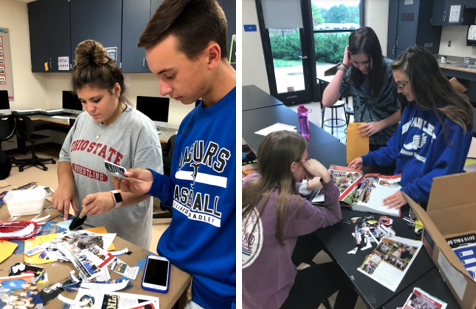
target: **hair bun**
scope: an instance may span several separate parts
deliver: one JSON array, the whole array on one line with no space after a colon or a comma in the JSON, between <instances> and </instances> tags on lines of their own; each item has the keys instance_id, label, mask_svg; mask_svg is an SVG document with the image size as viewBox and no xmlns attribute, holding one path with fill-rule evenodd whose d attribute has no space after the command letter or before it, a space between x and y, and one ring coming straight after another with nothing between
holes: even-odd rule
<instances>
[{"instance_id":1,"label":"hair bun","mask_svg":"<svg viewBox=\"0 0 476 309\"><path fill-rule=\"evenodd\" d=\"M86 40L80 43L79 43L75 51L76 60L76 64L75 64L78 68L82 68L92 64L99 66L107 64L110 58L107 54L106 49L99 43L93 40Z\"/></svg>"}]
</instances>

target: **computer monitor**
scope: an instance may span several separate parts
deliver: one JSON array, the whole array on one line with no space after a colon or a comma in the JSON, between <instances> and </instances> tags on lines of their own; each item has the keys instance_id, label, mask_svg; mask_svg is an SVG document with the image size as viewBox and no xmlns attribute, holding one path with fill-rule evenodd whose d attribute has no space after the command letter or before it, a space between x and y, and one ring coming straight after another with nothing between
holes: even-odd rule
<instances>
[{"instance_id":1,"label":"computer monitor","mask_svg":"<svg viewBox=\"0 0 476 309\"><path fill-rule=\"evenodd\" d=\"M151 119L157 127L168 128L169 107L170 99L163 97L155 97L137 96L137 101L136 108Z\"/></svg>"},{"instance_id":2,"label":"computer monitor","mask_svg":"<svg viewBox=\"0 0 476 309\"><path fill-rule=\"evenodd\" d=\"M11 112L10 109L9 101L8 92L7 90L0 90L0 114L6 114Z\"/></svg>"},{"instance_id":3,"label":"computer monitor","mask_svg":"<svg viewBox=\"0 0 476 309\"><path fill-rule=\"evenodd\" d=\"M78 115L83 112L83 108L81 102L78 97L78 96L74 94L70 91L63 91L62 94L62 108L65 113L74 114L78 114Z\"/></svg>"}]
</instances>

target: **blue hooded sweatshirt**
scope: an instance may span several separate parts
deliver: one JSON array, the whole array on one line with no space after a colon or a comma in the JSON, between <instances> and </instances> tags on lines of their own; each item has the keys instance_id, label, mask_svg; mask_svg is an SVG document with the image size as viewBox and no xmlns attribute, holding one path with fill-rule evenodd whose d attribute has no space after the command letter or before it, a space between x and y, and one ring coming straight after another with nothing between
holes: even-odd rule
<instances>
[{"instance_id":1,"label":"blue hooded sweatshirt","mask_svg":"<svg viewBox=\"0 0 476 309\"><path fill-rule=\"evenodd\" d=\"M203 109L201 103L182 120L178 131L173 156L170 177L153 172L154 179L149 194L159 198L164 205L173 205L173 218L169 227L160 238L157 248L157 252L171 261L177 267L193 275L192 292L192 300L204 308L231 309L236 298L236 134L236 87L213 106Z\"/></svg>"},{"instance_id":2,"label":"blue hooded sweatshirt","mask_svg":"<svg viewBox=\"0 0 476 309\"><path fill-rule=\"evenodd\" d=\"M472 131L461 127L447 118L441 113L439 114L446 128L447 140L445 138L443 127L432 110L424 110L418 107L415 103L411 102L404 110L398 129L388 142L386 147L381 148L362 157L364 166L387 166L395 163L396 167L395 174L401 174L401 190L411 197L416 202L428 202L433 178L462 172L472 139Z\"/></svg>"}]
</instances>

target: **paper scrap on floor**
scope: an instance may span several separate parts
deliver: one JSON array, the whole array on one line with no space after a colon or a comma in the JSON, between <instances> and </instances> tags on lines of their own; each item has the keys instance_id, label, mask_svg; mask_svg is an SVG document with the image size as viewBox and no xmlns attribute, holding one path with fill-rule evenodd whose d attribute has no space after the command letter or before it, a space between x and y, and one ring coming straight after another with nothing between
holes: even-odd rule
<instances>
[{"instance_id":1,"label":"paper scrap on floor","mask_svg":"<svg viewBox=\"0 0 476 309\"><path fill-rule=\"evenodd\" d=\"M288 131L297 132L296 126L293 126L285 124L280 123L276 123L272 125L255 132L255 134L266 136L271 133L277 131Z\"/></svg>"}]
</instances>

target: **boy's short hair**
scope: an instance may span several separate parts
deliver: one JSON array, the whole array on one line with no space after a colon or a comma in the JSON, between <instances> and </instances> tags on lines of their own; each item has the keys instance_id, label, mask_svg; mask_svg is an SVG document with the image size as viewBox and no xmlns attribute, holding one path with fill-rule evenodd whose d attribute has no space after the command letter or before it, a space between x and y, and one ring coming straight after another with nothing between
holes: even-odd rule
<instances>
[{"instance_id":1,"label":"boy's short hair","mask_svg":"<svg viewBox=\"0 0 476 309\"><path fill-rule=\"evenodd\" d=\"M178 49L182 52L190 59L195 59L206 47L212 41L217 43L221 49L221 58L227 58L227 23L225 15L222 9L216 0L165 0L155 12L140 36L137 46L150 49L163 40L169 35L174 35L178 40Z\"/></svg>"}]
</instances>

